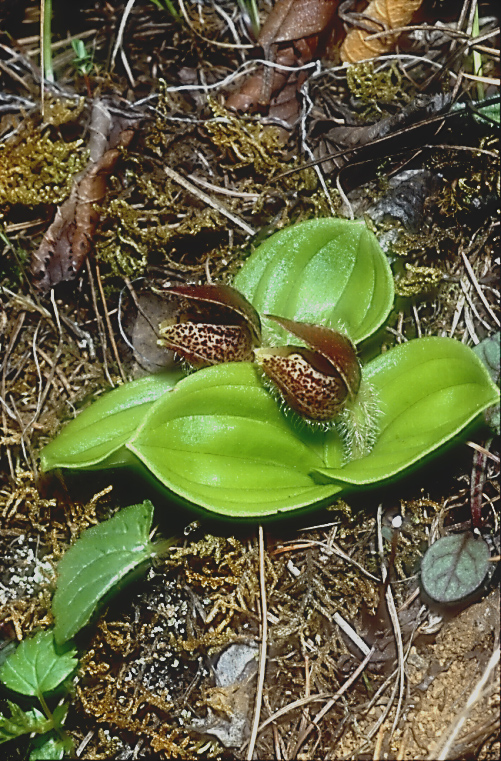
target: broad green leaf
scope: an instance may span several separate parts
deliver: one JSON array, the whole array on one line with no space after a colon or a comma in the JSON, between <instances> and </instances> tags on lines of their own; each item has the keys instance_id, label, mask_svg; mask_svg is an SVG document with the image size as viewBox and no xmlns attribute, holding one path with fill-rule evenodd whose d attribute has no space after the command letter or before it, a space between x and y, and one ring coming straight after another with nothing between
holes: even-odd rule
<instances>
[{"instance_id":1,"label":"broad green leaf","mask_svg":"<svg viewBox=\"0 0 501 761\"><path fill-rule=\"evenodd\" d=\"M45 717L40 711L34 708L24 712L19 705L8 700L7 702L11 715L10 717L6 717L0 714L0 744L24 734L39 733L43 733L49 730L52 726L52 722Z\"/></svg>"},{"instance_id":2,"label":"broad green leaf","mask_svg":"<svg viewBox=\"0 0 501 761\"><path fill-rule=\"evenodd\" d=\"M489 569L490 551L485 541L481 537L477 538L472 534L468 532L441 538L431 545L423 557L421 565L421 582L424 590L429 597L438 602L445 604L454 604L476 592L486 577Z\"/></svg>"},{"instance_id":3,"label":"broad green leaf","mask_svg":"<svg viewBox=\"0 0 501 761\"><path fill-rule=\"evenodd\" d=\"M5 662L0 670L0 680L10 689L23 695L40 696L57 688L70 675L77 665L76 650L73 648L58 652L52 630L39 632L33 637L22 641L15 651Z\"/></svg>"},{"instance_id":4,"label":"broad green leaf","mask_svg":"<svg viewBox=\"0 0 501 761\"><path fill-rule=\"evenodd\" d=\"M151 375L123 385L107 393L83 411L61 431L57 438L44 448L40 454L42 471L47 471L57 467L72 468L81 468L95 465L119 450L137 428L154 401L171 389L182 376L180 371Z\"/></svg>"},{"instance_id":5,"label":"broad green leaf","mask_svg":"<svg viewBox=\"0 0 501 761\"><path fill-rule=\"evenodd\" d=\"M323 465L322 450L323 434L310 432L306 426L295 424L282 413L276 401L263 387L256 367L250 363L230 363L201 370L181 381L172 393L164 396L153 406L136 435L127 446L167 488L184 499L218 513L235 517L257 517L314 504L336 493L340 489L333 484L317 485L310 476L310 471Z\"/></svg>"},{"instance_id":6,"label":"broad green leaf","mask_svg":"<svg viewBox=\"0 0 501 761\"><path fill-rule=\"evenodd\" d=\"M346 332L354 342L359 342L374 333L386 319L392 307L394 295L393 278L387 259L376 238L362 222L325 218L301 223L274 234L253 252L235 278L233 285L248 298L261 315L268 313L297 321L313 323ZM263 325L263 346L272 341L275 345L290 343L290 334L266 320Z\"/></svg>"},{"instance_id":7,"label":"broad green leaf","mask_svg":"<svg viewBox=\"0 0 501 761\"><path fill-rule=\"evenodd\" d=\"M106 593L116 585L121 579L155 553L155 548L148 538L153 518L153 505L147 500L142 503L124 508L111 518L84 531L74 544L62 557L57 568L58 575L56 589L52 604L52 608L55 619L54 637L58 643L64 643L75 635L89 620L95 609Z\"/></svg>"},{"instance_id":8,"label":"broad green leaf","mask_svg":"<svg viewBox=\"0 0 501 761\"><path fill-rule=\"evenodd\" d=\"M345 467L325 468L317 471L334 481L355 484L367 484L383 480L414 464L455 436L488 407L499 399L499 392L482 363L470 349L459 342L449 338L427 337L407 342L376 358L364 368L364 379L372 385L382 413L378 437L373 449L367 457L349 462ZM331 460L327 451L326 461Z\"/></svg>"}]
</instances>

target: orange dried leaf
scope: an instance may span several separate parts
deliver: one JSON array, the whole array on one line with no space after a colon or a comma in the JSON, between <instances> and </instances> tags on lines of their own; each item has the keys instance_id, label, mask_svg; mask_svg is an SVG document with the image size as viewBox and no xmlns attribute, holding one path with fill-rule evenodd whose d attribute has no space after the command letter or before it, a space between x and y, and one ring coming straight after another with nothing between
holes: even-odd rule
<instances>
[{"instance_id":1,"label":"orange dried leaf","mask_svg":"<svg viewBox=\"0 0 501 761\"><path fill-rule=\"evenodd\" d=\"M342 62L352 63L376 57L390 51L394 48L398 35L389 33L384 36L368 40L369 35L386 30L392 30L408 25L414 14L422 4L422 0L372 0L364 11L364 20L367 25L371 25L370 19L374 19L374 32L359 28L352 29L347 35L341 47L340 54Z\"/></svg>"}]
</instances>

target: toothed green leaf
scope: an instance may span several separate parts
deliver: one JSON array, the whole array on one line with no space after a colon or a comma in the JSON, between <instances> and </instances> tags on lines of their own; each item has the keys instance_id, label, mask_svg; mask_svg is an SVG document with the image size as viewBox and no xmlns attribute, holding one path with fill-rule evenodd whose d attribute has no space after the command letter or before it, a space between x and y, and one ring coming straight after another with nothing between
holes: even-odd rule
<instances>
[{"instance_id":1,"label":"toothed green leaf","mask_svg":"<svg viewBox=\"0 0 501 761\"><path fill-rule=\"evenodd\" d=\"M9 656L0 669L0 680L10 689L24 695L39 696L54 690L71 674L77 665L76 650L72 648L58 649L55 642L53 632L49 630L37 633L34 637L23 640L13 654Z\"/></svg>"},{"instance_id":2,"label":"toothed green leaf","mask_svg":"<svg viewBox=\"0 0 501 761\"><path fill-rule=\"evenodd\" d=\"M7 703L11 714L9 718L0 714L0 742L1 744L24 734L39 733L43 733L47 731L52 727L52 723L38 710L34 708L24 712L19 705L8 700Z\"/></svg>"},{"instance_id":3,"label":"toothed green leaf","mask_svg":"<svg viewBox=\"0 0 501 761\"><path fill-rule=\"evenodd\" d=\"M153 505L147 500L141 504L124 508L111 518L84 531L72 547L68 549L59 562L57 570L57 585L52 604L52 608L55 619L54 635L57 642L62 643L73 637L89 620L100 601L120 580L139 565L155 554L155 549L149 538L153 516Z\"/></svg>"}]
</instances>

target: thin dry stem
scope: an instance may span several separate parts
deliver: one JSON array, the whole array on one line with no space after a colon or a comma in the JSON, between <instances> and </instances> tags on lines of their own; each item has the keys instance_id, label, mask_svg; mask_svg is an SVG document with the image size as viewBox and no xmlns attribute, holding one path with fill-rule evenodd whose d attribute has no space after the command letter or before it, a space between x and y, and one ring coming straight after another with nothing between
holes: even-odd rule
<instances>
[{"instance_id":1,"label":"thin dry stem","mask_svg":"<svg viewBox=\"0 0 501 761\"><path fill-rule=\"evenodd\" d=\"M258 681L256 693L253 723L247 754L247 760L250 761L253 757L256 740L258 734L266 667L268 627L268 613L266 587L265 564L264 533L261 524L259 527L259 564L261 607L261 639L258 672Z\"/></svg>"}]
</instances>

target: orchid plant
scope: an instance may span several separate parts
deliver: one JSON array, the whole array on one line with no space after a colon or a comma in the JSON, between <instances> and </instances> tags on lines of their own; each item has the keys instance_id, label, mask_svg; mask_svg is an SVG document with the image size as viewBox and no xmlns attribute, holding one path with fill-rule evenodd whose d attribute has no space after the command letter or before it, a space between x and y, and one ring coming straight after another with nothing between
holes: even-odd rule
<instances>
[{"instance_id":1,"label":"orchid plant","mask_svg":"<svg viewBox=\"0 0 501 761\"><path fill-rule=\"evenodd\" d=\"M304 222L274 234L250 255L231 285L172 287L170 296L180 301L179 318L160 325L160 341L180 355L197 370L191 373L165 372L130 382L106 394L69 423L41 453L41 470L108 468L142 463L165 489L169 498L233 518L259 518L331 501L346 490L375 485L400 475L448 443L485 410L499 401L499 391L483 364L469 347L448 337L423 337L402 343L362 365L356 348L379 330L393 307L394 294L391 268L375 237L362 222L328 218Z\"/></svg>"}]
</instances>

